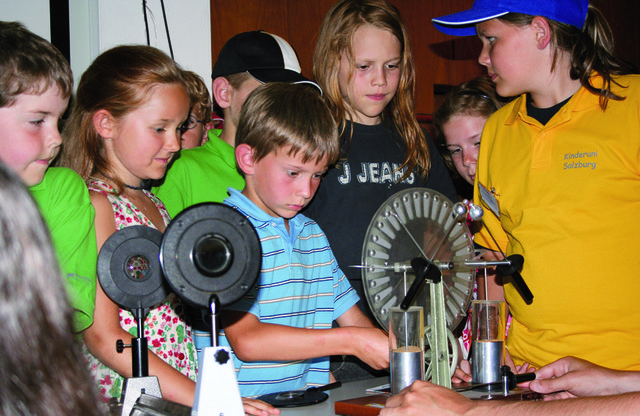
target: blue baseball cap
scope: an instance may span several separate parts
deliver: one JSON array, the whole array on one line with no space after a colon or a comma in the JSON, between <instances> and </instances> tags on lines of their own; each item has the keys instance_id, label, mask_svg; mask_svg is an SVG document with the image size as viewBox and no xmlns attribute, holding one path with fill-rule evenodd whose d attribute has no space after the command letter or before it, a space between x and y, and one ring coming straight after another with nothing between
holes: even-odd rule
<instances>
[{"instance_id":1,"label":"blue baseball cap","mask_svg":"<svg viewBox=\"0 0 640 416\"><path fill-rule=\"evenodd\" d=\"M476 35L475 24L503 16L509 13L517 13L535 16L542 16L548 19L567 24L582 29L588 10L589 0L475 0L471 9L441 17L432 19L434 26L443 33L456 36L469 36Z\"/></svg>"}]
</instances>

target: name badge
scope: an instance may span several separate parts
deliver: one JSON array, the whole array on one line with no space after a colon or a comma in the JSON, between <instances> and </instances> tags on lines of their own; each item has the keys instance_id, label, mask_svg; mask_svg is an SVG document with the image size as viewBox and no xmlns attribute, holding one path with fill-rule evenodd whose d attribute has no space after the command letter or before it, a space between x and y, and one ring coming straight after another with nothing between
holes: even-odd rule
<instances>
[{"instance_id":1,"label":"name badge","mask_svg":"<svg viewBox=\"0 0 640 416\"><path fill-rule=\"evenodd\" d=\"M483 185L479 183L478 188L479 186L480 197L482 201L497 217L499 220L500 214L497 200L492 192Z\"/></svg>"}]
</instances>

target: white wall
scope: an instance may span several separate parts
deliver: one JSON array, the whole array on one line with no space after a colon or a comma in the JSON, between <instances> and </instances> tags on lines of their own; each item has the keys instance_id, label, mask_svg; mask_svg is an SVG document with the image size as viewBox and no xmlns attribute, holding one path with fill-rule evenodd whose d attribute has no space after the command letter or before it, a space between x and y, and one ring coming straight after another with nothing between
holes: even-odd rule
<instances>
[{"instance_id":1,"label":"white wall","mask_svg":"<svg viewBox=\"0 0 640 416\"><path fill-rule=\"evenodd\" d=\"M0 0L0 20L5 21L18 21L24 24L28 29L47 40L51 40L50 31L49 6L49 0Z\"/></svg>"},{"instance_id":2,"label":"white wall","mask_svg":"<svg viewBox=\"0 0 640 416\"><path fill-rule=\"evenodd\" d=\"M142 0L69 0L70 28L70 49L71 65L76 81L96 56L100 53L114 46L122 44L147 44L142 4ZM164 0L171 42L175 60L184 68L198 73L209 87L211 83L211 69L210 0ZM50 41L49 0L0 0L0 20L17 20L23 22L27 28ZM168 54L170 53L160 0L147 0L150 45L160 48Z\"/></svg>"},{"instance_id":3,"label":"white wall","mask_svg":"<svg viewBox=\"0 0 640 416\"><path fill-rule=\"evenodd\" d=\"M100 52L121 44L147 44L142 0L70 0L71 63L75 74L80 74ZM208 86L211 82L211 64L210 0L165 0L165 11L175 60L184 68L198 73ZM161 49L170 55L170 50L160 0L146 0L150 45Z\"/></svg>"}]
</instances>

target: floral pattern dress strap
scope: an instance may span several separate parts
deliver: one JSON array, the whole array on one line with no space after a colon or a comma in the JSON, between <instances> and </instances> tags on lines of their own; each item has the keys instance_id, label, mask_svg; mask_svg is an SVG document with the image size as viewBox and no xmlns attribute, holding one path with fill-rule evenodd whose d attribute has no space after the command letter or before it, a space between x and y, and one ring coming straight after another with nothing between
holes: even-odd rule
<instances>
[{"instance_id":1,"label":"floral pattern dress strap","mask_svg":"<svg viewBox=\"0 0 640 416\"><path fill-rule=\"evenodd\" d=\"M184 312L181 300L172 292L162 304L150 309L144 324L144 331L148 341L149 348L159 357L186 376L195 381L197 374L197 357L191 334L191 328L186 324L183 316ZM87 183L89 190L101 193L109 199L113 210L117 229L119 230L128 226L142 225L156 228L152 222L129 200L123 195L117 195L115 189L103 181L91 179ZM99 384L99 389L104 399L120 398L124 380L122 376L103 364L88 351L85 346L85 354L89 362L92 374ZM135 336L137 332L136 322L132 314L127 310L120 309L120 324L123 329ZM145 190L145 194L152 200L160 212L166 225L170 222L170 217L163 203L152 193Z\"/></svg>"}]
</instances>

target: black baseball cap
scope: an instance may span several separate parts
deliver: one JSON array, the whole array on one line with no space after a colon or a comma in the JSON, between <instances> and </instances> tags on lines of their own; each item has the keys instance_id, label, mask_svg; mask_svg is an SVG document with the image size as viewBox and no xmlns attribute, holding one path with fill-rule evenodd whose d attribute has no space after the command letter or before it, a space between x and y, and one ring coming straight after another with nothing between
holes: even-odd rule
<instances>
[{"instance_id":1,"label":"black baseball cap","mask_svg":"<svg viewBox=\"0 0 640 416\"><path fill-rule=\"evenodd\" d=\"M263 31L252 31L240 33L234 36L227 41L221 50L212 71L212 79L231 74L246 72L262 83L276 82L307 83L315 87L322 92L322 90L315 82L311 81L302 75L300 65L295 52L289 43L280 37Z\"/></svg>"}]
</instances>

